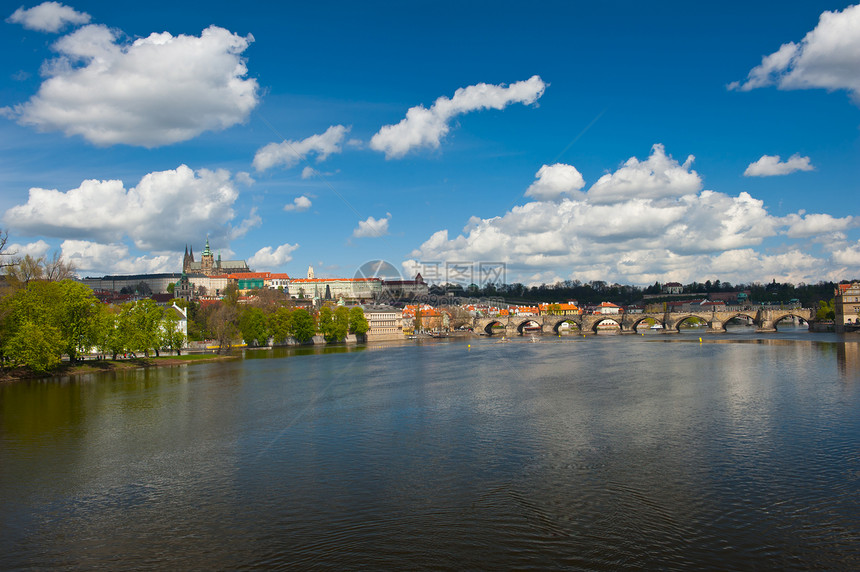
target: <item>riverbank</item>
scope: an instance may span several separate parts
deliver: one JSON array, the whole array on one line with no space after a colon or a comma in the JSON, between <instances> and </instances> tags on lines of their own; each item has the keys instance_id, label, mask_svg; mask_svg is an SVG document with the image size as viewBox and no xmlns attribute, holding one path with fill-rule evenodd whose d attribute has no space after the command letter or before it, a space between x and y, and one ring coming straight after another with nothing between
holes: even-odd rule
<instances>
[{"instance_id":1,"label":"riverbank","mask_svg":"<svg viewBox=\"0 0 860 572\"><path fill-rule=\"evenodd\" d=\"M36 373L24 368L11 369L0 372L0 383L9 383L18 381L49 378L59 376L76 376L95 373L101 373L124 370L187 365L193 363L238 359L238 357L233 355L201 354L189 354L180 356L145 357L116 360L90 360L73 363L64 363L55 369L47 373Z\"/></svg>"}]
</instances>

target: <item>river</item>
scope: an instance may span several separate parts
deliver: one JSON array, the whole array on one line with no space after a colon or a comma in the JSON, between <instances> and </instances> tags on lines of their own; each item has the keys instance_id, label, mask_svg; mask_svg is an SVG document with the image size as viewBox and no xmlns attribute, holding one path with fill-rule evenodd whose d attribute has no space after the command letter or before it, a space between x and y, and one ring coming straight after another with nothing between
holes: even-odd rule
<instances>
[{"instance_id":1,"label":"river","mask_svg":"<svg viewBox=\"0 0 860 572\"><path fill-rule=\"evenodd\" d=\"M504 344L493 338L382 345L247 351L240 360L0 385L0 569L407 569L411 570L518 569L859 569L860 553L860 338L799 332L661 335L517 338Z\"/></svg>"}]
</instances>

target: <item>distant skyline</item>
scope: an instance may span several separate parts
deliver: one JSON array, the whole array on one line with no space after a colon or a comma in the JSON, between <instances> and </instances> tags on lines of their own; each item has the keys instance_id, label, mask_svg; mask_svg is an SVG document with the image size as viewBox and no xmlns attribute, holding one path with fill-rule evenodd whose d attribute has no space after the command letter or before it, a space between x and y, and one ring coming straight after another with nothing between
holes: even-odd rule
<instances>
[{"instance_id":1,"label":"distant skyline","mask_svg":"<svg viewBox=\"0 0 860 572\"><path fill-rule=\"evenodd\" d=\"M254 270L304 275L312 264L318 277L353 277L367 261L385 260L410 279L418 270L431 279L480 282L486 276L529 285L572 279L647 285L656 281L807 282L860 278L860 5L835 2L729 3L547 2L527 6L511 2L360 3L152 2L134 10L111 2L2 3L0 94L0 228L8 229L10 249L36 256L59 251L85 275L179 272L186 244L201 253L208 234L213 251L228 259L245 259Z\"/></svg>"}]
</instances>

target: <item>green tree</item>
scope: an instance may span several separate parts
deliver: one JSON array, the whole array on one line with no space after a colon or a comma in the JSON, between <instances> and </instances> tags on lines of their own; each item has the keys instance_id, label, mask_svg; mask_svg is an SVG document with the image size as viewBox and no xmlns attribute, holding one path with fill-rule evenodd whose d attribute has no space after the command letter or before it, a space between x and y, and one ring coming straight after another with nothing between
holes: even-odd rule
<instances>
[{"instance_id":1,"label":"green tree","mask_svg":"<svg viewBox=\"0 0 860 572\"><path fill-rule=\"evenodd\" d=\"M835 299L831 299L829 302L824 300L819 300L819 306L816 313L816 320L831 320L835 319Z\"/></svg>"},{"instance_id":2,"label":"green tree","mask_svg":"<svg viewBox=\"0 0 860 572\"><path fill-rule=\"evenodd\" d=\"M127 348L134 353L142 352L148 358L150 349L154 349L157 357L161 339L161 324L163 317L163 309L150 299L146 299L124 305L120 315L120 326Z\"/></svg>"},{"instance_id":3,"label":"green tree","mask_svg":"<svg viewBox=\"0 0 860 572\"><path fill-rule=\"evenodd\" d=\"M318 320L318 330L324 337L328 341L333 341L337 338L333 338L333 314L331 308L327 306L323 306L319 311Z\"/></svg>"},{"instance_id":4,"label":"green tree","mask_svg":"<svg viewBox=\"0 0 860 572\"><path fill-rule=\"evenodd\" d=\"M349 309L349 332L358 335L365 335L369 329L369 325L363 310L360 306L354 306Z\"/></svg>"},{"instance_id":5,"label":"green tree","mask_svg":"<svg viewBox=\"0 0 860 572\"><path fill-rule=\"evenodd\" d=\"M330 335L333 341L337 341L345 339L349 331L349 309L343 306L339 306L334 311L330 328Z\"/></svg>"},{"instance_id":6,"label":"green tree","mask_svg":"<svg viewBox=\"0 0 860 572\"><path fill-rule=\"evenodd\" d=\"M81 353L87 351L96 345L97 335L96 329L100 303L95 297L91 289L81 283L70 280L65 280L56 283L59 289L62 302L59 312L59 329L63 345L62 352L69 356L71 362L77 361Z\"/></svg>"},{"instance_id":7,"label":"green tree","mask_svg":"<svg viewBox=\"0 0 860 572\"><path fill-rule=\"evenodd\" d=\"M314 319L307 310L300 308L293 311L291 317L291 334L298 343L306 343L312 340L316 330Z\"/></svg>"},{"instance_id":8,"label":"green tree","mask_svg":"<svg viewBox=\"0 0 860 572\"><path fill-rule=\"evenodd\" d=\"M258 308L250 306L246 306L241 310L238 324L242 337L247 344L252 346L257 345L264 345L268 340L268 331L266 318L262 310Z\"/></svg>"},{"instance_id":9,"label":"green tree","mask_svg":"<svg viewBox=\"0 0 860 572\"><path fill-rule=\"evenodd\" d=\"M6 355L15 365L22 365L37 373L44 373L56 367L60 362L60 355L57 349L62 344L60 333L55 327L45 324L36 324L28 319L23 322L9 341L6 348Z\"/></svg>"},{"instance_id":10,"label":"green tree","mask_svg":"<svg viewBox=\"0 0 860 572\"><path fill-rule=\"evenodd\" d=\"M126 351L125 331L120 326L120 312L106 305L102 305L97 320L96 333L97 331L96 344L104 354L110 354L114 360L117 358L118 354Z\"/></svg>"},{"instance_id":11,"label":"green tree","mask_svg":"<svg viewBox=\"0 0 860 572\"><path fill-rule=\"evenodd\" d=\"M284 342L291 334L292 313L290 309L285 307L279 307L268 318L268 331L273 340L273 345Z\"/></svg>"}]
</instances>

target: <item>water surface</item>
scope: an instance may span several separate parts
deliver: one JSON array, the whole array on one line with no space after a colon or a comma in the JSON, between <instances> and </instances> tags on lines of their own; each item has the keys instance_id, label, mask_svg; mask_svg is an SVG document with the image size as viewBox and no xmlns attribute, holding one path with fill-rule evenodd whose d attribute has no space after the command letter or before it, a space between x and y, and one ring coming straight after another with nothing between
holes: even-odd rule
<instances>
[{"instance_id":1,"label":"water surface","mask_svg":"<svg viewBox=\"0 0 860 572\"><path fill-rule=\"evenodd\" d=\"M0 385L0 569L77 568L512 569L657 567L670 569L809 568L850 570L860 568L860 345L856 339L794 331L763 335L745 332L714 336L701 333L518 339L503 344L492 338L381 346L249 351L243 360Z\"/></svg>"}]
</instances>

